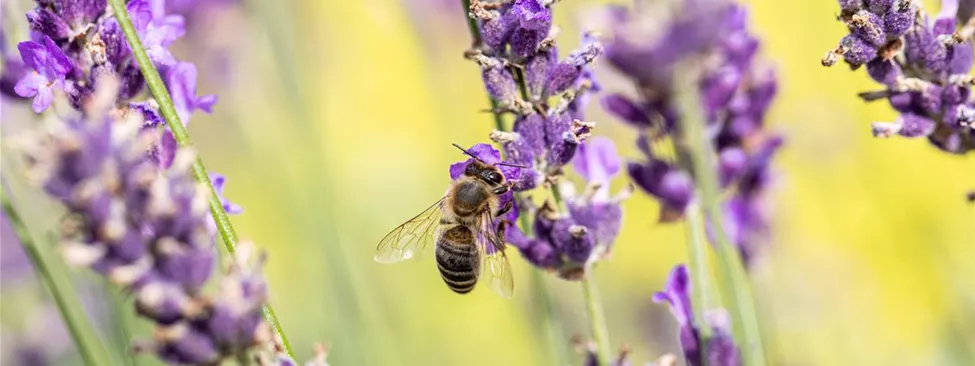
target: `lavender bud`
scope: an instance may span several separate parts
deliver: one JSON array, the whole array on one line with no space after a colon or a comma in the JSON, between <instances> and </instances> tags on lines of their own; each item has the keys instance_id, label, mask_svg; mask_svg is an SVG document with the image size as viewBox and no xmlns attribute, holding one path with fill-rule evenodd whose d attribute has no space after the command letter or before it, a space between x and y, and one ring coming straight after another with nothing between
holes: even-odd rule
<instances>
[{"instance_id":1,"label":"lavender bud","mask_svg":"<svg viewBox=\"0 0 975 366\"><path fill-rule=\"evenodd\" d=\"M651 123L648 115L633 101L621 94L610 94L602 98L602 107L623 121L639 129L649 128Z\"/></svg>"},{"instance_id":2,"label":"lavender bud","mask_svg":"<svg viewBox=\"0 0 975 366\"><path fill-rule=\"evenodd\" d=\"M509 14L511 14L517 23L512 32L510 39L511 50L514 55L520 59L524 59L529 57L535 53L543 39L545 39L548 34L552 24L552 15L550 10L542 4L540 0L516 0Z\"/></svg>"},{"instance_id":3,"label":"lavender bud","mask_svg":"<svg viewBox=\"0 0 975 366\"><path fill-rule=\"evenodd\" d=\"M36 8L27 12L27 19L31 30L45 35L55 40L63 40L72 35L72 31L69 25L59 16L50 9L46 8Z\"/></svg>"},{"instance_id":4,"label":"lavender bud","mask_svg":"<svg viewBox=\"0 0 975 366\"><path fill-rule=\"evenodd\" d=\"M852 31L852 34L857 36L873 46L878 47L886 42L886 34L884 30L884 23L882 17L878 15L865 10L861 10L852 16L848 24Z\"/></svg>"}]
</instances>

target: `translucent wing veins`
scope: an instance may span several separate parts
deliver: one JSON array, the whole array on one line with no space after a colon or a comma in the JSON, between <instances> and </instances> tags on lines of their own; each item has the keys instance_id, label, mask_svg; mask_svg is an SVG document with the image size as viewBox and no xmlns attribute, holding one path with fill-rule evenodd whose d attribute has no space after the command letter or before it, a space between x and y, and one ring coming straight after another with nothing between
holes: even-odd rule
<instances>
[{"instance_id":1,"label":"translucent wing veins","mask_svg":"<svg viewBox=\"0 0 975 366\"><path fill-rule=\"evenodd\" d=\"M442 208L445 198L441 199L411 219L395 228L379 242L374 260L380 263L394 263L413 258L427 246L436 236L443 213Z\"/></svg>"}]
</instances>

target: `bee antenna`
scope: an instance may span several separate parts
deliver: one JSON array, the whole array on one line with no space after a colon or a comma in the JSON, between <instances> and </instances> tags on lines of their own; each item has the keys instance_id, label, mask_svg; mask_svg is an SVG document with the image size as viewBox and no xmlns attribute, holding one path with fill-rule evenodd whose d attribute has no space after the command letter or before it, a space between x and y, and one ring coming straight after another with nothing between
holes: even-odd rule
<instances>
[{"instance_id":1,"label":"bee antenna","mask_svg":"<svg viewBox=\"0 0 975 366\"><path fill-rule=\"evenodd\" d=\"M500 162L495 165L507 166L524 169L529 169L529 167L527 166L515 164L513 164L502 162Z\"/></svg>"},{"instance_id":2,"label":"bee antenna","mask_svg":"<svg viewBox=\"0 0 975 366\"><path fill-rule=\"evenodd\" d=\"M459 149L465 154L473 158L474 159L486 164L486 162L485 162L459 145L455 143L451 144L458 149Z\"/></svg>"}]
</instances>

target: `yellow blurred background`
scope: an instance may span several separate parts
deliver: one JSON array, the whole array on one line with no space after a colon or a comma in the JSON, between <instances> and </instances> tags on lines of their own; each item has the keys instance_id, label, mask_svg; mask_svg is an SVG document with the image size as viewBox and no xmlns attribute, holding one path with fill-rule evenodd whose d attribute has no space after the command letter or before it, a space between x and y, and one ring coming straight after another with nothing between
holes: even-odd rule
<instances>
[{"instance_id":1,"label":"yellow blurred background","mask_svg":"<svg viewBox=\"0 0 975 366\"><path fill-rule=\"evenodd\" d=\"M461 57L470 41L460 7L449 0L407 0L254 2L244 8L218 11L176 44L175 56L197 63L201 76L200 93L220 96L213 115L196 114L189 130L209 169L228 176L225 195L246 210L232 220L241 236L257 243L270 256L266 268L274 309L301 359L310 356L313 341L330 343L332 365L544 365L581 363L568 342L573 335L588 336L581 286L544 275L542 288L532 287L532 269L515 253L516 296L507 301L482 288L467 296L455 296L439 279L431 257L390 267L372 262L376 243L386 232L437 200L448 183L447 165L462 158L450 143L465 145L483 142L493 126L477 66ZM785 135L788 143L775 162L779 175L774 194L774 239L767 256L753 272L764 331L775 365L971 365L975 359L975 208L965 203L963 194L975 188L975 157L948 156L920 140L872 138L869 123L897 117L885 103L864 104L855 93L877 87L863 71L820 67L820 57L845 34L835 1L748 1L752 29L762 40L762 56L779 70L780 92L768 120L771 126ZM687 260L682 226L657 224L657 203L640 192L624 204L625 221L611 260L596 267L613 348L630 344L636 365L679 350L676 325L666 307L649 300L674 265ZM604 1L565 0L554 6L563 50L573 49L587 12ZM615 122L594 102L587 117L598 123L596 133L614 138L624 158L638 158L633 132ZM553 356L538 305L539 290L552 294L554 317L563 327ZM629 86L601 62L596 68L606 90L623 90Z\"/></svg>"}]
</instances>

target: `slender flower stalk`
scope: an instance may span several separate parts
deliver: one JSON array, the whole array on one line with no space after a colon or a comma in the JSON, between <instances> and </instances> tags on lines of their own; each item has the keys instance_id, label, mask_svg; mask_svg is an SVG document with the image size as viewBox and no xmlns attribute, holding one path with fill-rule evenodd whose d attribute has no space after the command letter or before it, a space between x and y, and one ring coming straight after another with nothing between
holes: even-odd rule
<instances>
[{"instance_id":1,"label":"slender flower stalk","mask_svg":"<svg viewBox=\"0 0 975 366\"><path fill-rule=\"evenodd\" d=\"M710 297L710 277L706 253L707 242L704 236L705 225L700 206L692 202L685 213L687 222L685 228L688 243L687 244L689 262L688 266L691 273L691 277L694 285L691 291L693 315L695 319L705 319L706 310L713 307ZM712 336L712 329L708 323L703 321L697 326L701 341L699 345L702 354L707 354L708 344ZM702 358L702 365L707 365L707 358Z\"/></svg>"},{"instance_id":2,"label":"slender flower stalk","mask_svg":"<svg viewBox=\"0 0 975 366\"><path fill-rule=\"evenodd\" d=\"M604 314L594 277L591 273L582 280L583 292L586 305L586 309L590 324L590 328L592 336L597 346L597 357L600 365L609 365L611 358L610 342Z\"/></svg>"},{"instance_id":3,"label":"slender flower stalk","mask_svg":"<svg viewBox=\"0 0 975 366\"><path fill-rule=\"evenodd\" d=\"M192 147L192 142L177 112L172 99L159 73L151 61L133 25L122 0L109 0L110 5L137 61L141 72L152 94L158 103L162 115L179 145L185 147ZM224 245L230 254L235 254L238 241L236 233L223 206L221 198L210 180L209 176L201 158L196 156L192 165L192 174L197 181L206 186L209 191L209 207ZM295 359L293 351L270 304L263 304L262 309L265 318L291 358Z\"/></svg>"},{"instance_id":4,"label":"slender flower stalk","mask_svg":"<svg viewBox=\"0 0 975 366\"><path fill-rule=\"evenodd\" d=\"M681 79L676 81L675 98L677 109L681 116L679 127L685 140L677 145L679 149L685 149L691 161L692 170L700 195L700 203L706 217L711 223L724 223L724 219L718 195L719 187L715 161L710 139L705 132L707 121L701 110L702 103L698 91L693 88L679 86L695 86L701 74L692 61L680 66L674 76ZM729 241L725 230L713 230L716 241L716 251L722 273L729 283L732 300L729 305L732 312L737 315L737 321L732 323L736 333L745 344L742 348L744 359L747 365L765 365L765 354L750 284L735 246ZM703 253L695 253L692 258L703 256Z\"/></svg>"},{"instance_id":5,"label":"slender flower stalk","mask_svg":"<svg viewBox=\"0 0 975 366\"><path fill-rule=\"evenodd\" d=\"M5 191L0 194L0 199L4 213L19 239L38 275L49 289L61 315L85 363L90 366L111 364L108 354L101 343L93 326L83 312L80 302L75 295L69 278L63 271L63 264L53 262L52 256L45 254L32 239L17 212L8 198Z\"/></svg>"}]
</instances>

